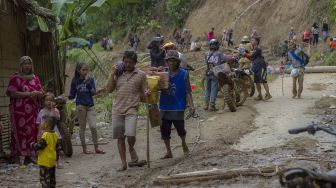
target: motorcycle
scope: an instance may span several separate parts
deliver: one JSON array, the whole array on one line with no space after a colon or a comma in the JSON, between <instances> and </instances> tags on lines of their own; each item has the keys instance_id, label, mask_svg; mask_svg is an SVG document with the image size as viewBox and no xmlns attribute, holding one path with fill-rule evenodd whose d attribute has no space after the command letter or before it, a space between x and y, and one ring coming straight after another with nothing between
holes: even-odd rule
<instances>
[{"instance_id":1,"label":"motorcycle","mask_svg":"<svg viewBox=\"0 0 336 188\"><path fill-rule=\"evenodd\" d=\"M248 96L251 97L255 94L255 87L254 82L252 78L253 72L250 67L243 67L239 72L238 69L238 62L240 58L242 58L243 57L239 54L237 55L228 55L228 59L231 59L231 63L230 61L231 66L238 76L238 79L242 79L243 81L243 87L247 89Z\"/></svg>"},{"instance_id":2,"label":"motorcycle","mask_svg":"<svg viewBox=\"0 0 336 188\"><path fill-rule=\"evenodd\" d=\"M65 155L65 156L70 157L72 156L73 152L72 144L71 140L71 136L73 131L73 127L75 123L76 122L71 123L67 120L65 112L66 111L65 107L66 101L63 96L59 96L55 98L56 107L60 112L60 119L57 123L57 127L62 137L61 142L61 149Z\"/></svg>"},{"instance_id":3,"label":"motorcycle","mask_svg":"<svg viewBox=\"0 0 336 188\"><path fill-rule=\"evenodd\" d=\"M235 112L236 110L237 105L236 100L237 94L238 92L236 84L233 79L231 71L229 65L225 63L226 64L223 64L215 66L213 71L218 80L219 90L220 91L223 93L224 97L224 105L227 104L231 112Z\"/></svg>"},{"instance_id":4,"label":"motorcycle","mask_svg":"<svg viewBox=\"0 0 336 188\"><path fill-rule=\"evenodd\" d=\"M330 171L326 173L317 172L313 170L309 169L305 167L299 167L295 168L291 168L282 170L279 174L279 181L282 187L291 188L329 188L336 187L336 169ZM302 128L290 129L288 132L291 134L298 134L303 132L307 132L313 135L318 131L323 131L329 134L336 136L336 130L331 126L322 125L312 122L312 124Z\"/></svg>"},{"instance_id":5,"label":"motorcycle","mask_svg":"<svg viewBox=\"0 0 336 188\"><path fill-rule=\"evenodd\" d=\"M233 69L233 79L235 84L236 96L236 102L237 106L242 106L246 100L249 95L250 84L250 80L251 78L243 71L245 70Z\"/></svg>"}]
</instances>

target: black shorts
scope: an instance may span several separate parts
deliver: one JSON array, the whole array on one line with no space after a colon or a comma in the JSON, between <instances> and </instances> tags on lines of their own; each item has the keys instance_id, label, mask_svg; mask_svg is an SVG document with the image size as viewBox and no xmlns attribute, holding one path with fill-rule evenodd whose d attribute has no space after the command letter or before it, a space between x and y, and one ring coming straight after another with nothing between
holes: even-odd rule
<instances>
[{"instance_id":1,"label":"black shorts","mask_svg":"<svg viewBox=\"0 0 336 188\"><path fill-rule=\"evenodd\" d=\"M170 139L171 131L171 127L173 123L175 128L176 129L179 136L182 137L186 135L185 125L185 121L183 120L170 120L162 119L162 124L160 128L161 132L161 138L164 140Z\"/></svg>"},{"instance_id":2,"label":"black shorts","mask_svg":"<svg viewBox=\"0 0 336 188\"><path fill-rule=\"evenodd\" d=\"M267 83L267 69L263 67L261 67L254 70L254 83Z\"/></svg>"}]
</instances>

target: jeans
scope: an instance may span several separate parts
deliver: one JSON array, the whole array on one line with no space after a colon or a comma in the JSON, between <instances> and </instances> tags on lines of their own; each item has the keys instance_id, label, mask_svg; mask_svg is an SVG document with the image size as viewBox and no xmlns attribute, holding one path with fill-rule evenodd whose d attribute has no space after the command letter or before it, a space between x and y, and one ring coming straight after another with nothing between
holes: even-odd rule
<instances>
[{"instance_id":1,"label":"jeans","mask_svg":"<svg viewBox=\"0 0 336 188\"><path fill-rule=\"evenodd\" d=\"M77 105L76 108L76 114L78 119L79 127L80 125L79 135L81 142L82 146L86 146L85 141L85 134L86 124L88 123L91 130L92 138L92 140L94 144L94 146L98 146L97 134L96 125L96 112L94 106L90 107L81 105Z\"/></svg>"},{"instance_id":2,"label":"jeans","mask_svg":"<svg viewBox=\"0 0 336 188\"><path fill-rule=\"evenodd\" d=\"M205 102L208 103L210 102L211 105L215 105L216 100L218 91L218 81L214 74L213 74L206 76L205 81L206 85L205 96Z\"/></svg>"}]
</instances>

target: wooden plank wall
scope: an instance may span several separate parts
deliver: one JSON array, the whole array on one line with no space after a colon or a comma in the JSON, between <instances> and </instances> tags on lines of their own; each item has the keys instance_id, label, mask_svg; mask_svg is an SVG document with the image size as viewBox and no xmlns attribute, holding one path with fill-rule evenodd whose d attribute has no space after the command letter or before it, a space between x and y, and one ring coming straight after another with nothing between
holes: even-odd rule
<instances>
[{"instance_id":1,"label":"wooden plank wall","mask_svg":"<svg viewBox=\"0 0 336 188\"><path fill-rule=\"evenodd\" d=\"M8 121L9 114L8 110L9 98L5 94L9 79L10 76L18 70L18 62L20 57L26 54L26 19L25 12L22 8L14 6L13 2L10 0L0 0L0 115L2 123L5 127L5 131L3 133L2 138L0 138L0 142L3 141L3 147L0 147L0 153L4 149L2 148L8 149L9 145L9 133L11 125L10 126L10 121Z\"/></svg>"}]
</instances>

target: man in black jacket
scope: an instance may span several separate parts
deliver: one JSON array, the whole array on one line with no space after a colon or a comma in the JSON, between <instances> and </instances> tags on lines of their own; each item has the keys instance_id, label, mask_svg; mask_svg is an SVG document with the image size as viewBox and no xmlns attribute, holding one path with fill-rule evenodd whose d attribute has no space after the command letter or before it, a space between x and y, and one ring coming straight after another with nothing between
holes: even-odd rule
<instances>
[{"instance_id":1,"label":"man in black jacket","mask_svg":"<svg viewBox=\"0 0 336 188\"><path fill-rule=\"evenodd\" d=\"M162 37L154 37L148 46L148 49L150 49L151 65L151 67L160 67L165 66L165 60L164 62L165 55L165 51L162 46L163 42L163 41Z\"/></svg>"}]
</instances>

